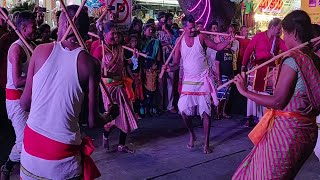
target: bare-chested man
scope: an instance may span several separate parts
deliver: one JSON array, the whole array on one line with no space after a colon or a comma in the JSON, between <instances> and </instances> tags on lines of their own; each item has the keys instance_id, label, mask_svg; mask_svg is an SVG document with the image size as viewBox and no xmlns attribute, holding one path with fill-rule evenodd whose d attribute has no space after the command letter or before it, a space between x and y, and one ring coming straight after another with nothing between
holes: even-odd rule
<instances>
[{"instance_id":1,"label":"bare-chested man","mask_svg":"<svg viewBox=\"0 0 320 180\"><path fill-rule=\"evenodd\" d=\"M8 58L7 73L6 96L6 105L8 117L11 121L15 132L16 138L15 144L12 149L6 164L1 167L2 179L8 178L15 163L19 163L21 151L24 132L28 115L20 106L20 98L25 86L28 67L31 54L26 46L20 38L10 46L8 53L7 60ZM21 34L29 44L34 38L35 33L36 29L36 23L34 19L34 15L30 11L21 12L17 18L16 25Z\"/></svg>"},{"instance_id":2,"label":"bare-chested man","mask_svg":"<svg viewBox=\"0 0 320 180\"><path fill-rule=\"evenodd\" d=\"M196 34L195 21L193 17L187 14L182 20L185 34L181 42L178 46L175 52L173 65L169 69L174 72L179 66L181 58L183 66L182 92L178 104L179 110L186 125L190 133L190 140L187 146L189 148L194 147L194 142L196 139L190 116L195 115L192 113L196 110L203 119L205 139L204 144L204 154L212 153L209 147L209 140L211 123L210 119L211 113L211 101L213 100L214 104L217 105L218 101L210 74L208 64L205 55L206 46L215 50L221 50L231 43L234 39L233 37L232 39L219 44L215 43L206 36L201 34L199 35ZM164 66L163 68L169 68Z\"/></svg>"},{"instance_id":3,"label":"bare-chested man","mask_svg":"<svg viewBox=\"0 0 320 180\"><path fill-rule=\"evenodd\" d=\"M90 138L81 138L78 120L82 105L88 96L89 112L88 119L89 123L89 127L93 127L95 118L98 113L96 108L98 84L100 76L100 63L80 46L72 31L66 41L43 44L36 48L30 62L27 81L25 90L21 98L21 105L23 109L30 110L29 116L25 130L21 159L20 175L23 180L28 179L91 179L101 176L92 160L90 165L90 154L88 153L93 146ZM89 23L89 16L83 9L74 23L83 38L88 33ZM66 18L64 11L60 16L58 34L60 40L67 30L69 24ZM72 5L66 8L72 19L80 6Z\"/></svg>"}]
</instances>

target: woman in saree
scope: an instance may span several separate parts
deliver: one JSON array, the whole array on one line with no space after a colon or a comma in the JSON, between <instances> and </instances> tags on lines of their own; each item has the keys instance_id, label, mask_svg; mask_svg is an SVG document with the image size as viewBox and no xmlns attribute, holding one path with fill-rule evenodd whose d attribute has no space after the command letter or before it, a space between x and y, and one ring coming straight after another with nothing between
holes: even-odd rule
<instances>
[{"instance_id":1,"label":"woman in saree","mask_svg":"<svg viewBox=\"0 0 320 180\"><path fill-rule=\"evenodd\" d=\"M103 141L103 145L106 150L109 150L109 138L110 130L115 126L120 129L120 135L119 140L118 151L133 153L134 151L130 149L125 145L127 134L137 129L137 125L135 113L134 113L131 101L129 99L129 95L132 96L132 84L128 84L126 79L124 75L126 66L124 60L124 50L121 45L117 44L116 39L117 32L116 25L111 22L108 22L104 24L103 32L104 30L104 40L105 44L101 45L95 50L94 55L97 59L101 60L102 74L102 81L100 84L102 95L104 107L108 114L110 114L115 118L113 120L104 126ZM131 58L136 58L136 52L135 55Z\"/></svg>"},{"instance_id":2,"label":"woman in saree","mask_svg":"<svg viewBox=\"0 0 320 180\"><path fill-rule=\"evenodd\" d=\"M305 47L291 52L284 58L278 78L274 94L271 96L254 93L247 90L244 73L236 76L235 82L240 93L244 96L268 108L265 114L255 128L250 132L249 137L255 146L249 154L240 165L232 177L233 180L246 179L244 180L276 179L293 179L312 152L316 144L318 131L317 132L316 117L320 111L320 58L313 52L311 47L305 46ZM282 22L285 43L289 49L311 40L313 36L310 30L312 27L310 18L306 12L300 10L296 10L287 15Z\"/></svg>"}]
</instances>

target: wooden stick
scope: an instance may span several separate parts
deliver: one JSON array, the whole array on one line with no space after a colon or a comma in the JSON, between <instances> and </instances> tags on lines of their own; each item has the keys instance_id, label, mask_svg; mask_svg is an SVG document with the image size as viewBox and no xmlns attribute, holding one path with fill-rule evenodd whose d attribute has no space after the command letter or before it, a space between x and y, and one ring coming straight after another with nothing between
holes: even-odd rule
<instances>
[{"instance_id":1,"label":"wooden stick","mask_svg":"<svg viewBox=\"0 0 320 180\"><path fill-rule=\"evenodd\" d=\"M87 50L82 38L81 37L75 25L70 16L64 3L63 0L60 0L60 2L65 13L67 19L69 23L72 28L72 29L75 34L75 35L81 46L83 48Z\"/></svg>"},{"instance_id":2,"label":"wooden stick","mask_svg":"<svg viewBox=\"0 0 320 180\"><path fill-rule=\"evenodd\" d=\"M212 35L228 36L230 36L230 34L222 33L215 32L205 31L200 31L200 33ZM235 38L244 39L247 37L243 36L235 35ZM182 30L181 28L180 31L184 32L183 28Z\"/></svg>"},{"instance_id":3,"label":"wooden stick","mask_svg":"<svg viewBox=\"0 0 320 180\"><path fill-rule=\"evenodd\" d=\"M301 48L309 44L309 43L313 43L318 41L320 40L320 36L312 39L308 42L306 42L295 47L280 54L267 61L256 67L246 72L246 75L248 75L252 72L258 69L259 69L264 66L269 64L282 57L288 54L293 51ZM231 80L226 83L222 85L217 88L218 91L223 88L229 85L235 81L233 80Z\"/></svg>"},{"instance_id":4,"label":"wooden stick","mask_svg":"<svg viewBox=\"0 0 320 180\"><path fill-rule=\"evenodd\" d=\"M4 19L7 23L10 27L11 26L19 37L29 50L32 54L34 50L33 49L31 45L29 44L28 43L25 39L17 29L16 27L8 17L5 13L1 7L0 8L0 12Z\"/></svg>"},{"instance_id":5,"label":"wooden stick","mask_svg":"<svg viewBox=\"0 0 320 180\"><path fill-rule=\"evenodd\" d=\"M73 21L75 21L77 17L78 17L81 12L81 10L82 10L84 6L87 1L88 0L83 0L82 3L76 13L74 17L73 16ZM72 27L73 26L69 25L67 30L64 35L60 41L62 41L66 40L67 37L72 29Z\"/></svg>"},{"instance_id":6,"label":"wooden stick","mask_svg":"<svg viewBox=\"0 0 320 180\"><path fill-rule=\"evenodd\" d=\"M88 32L88 36L89 35L93 37L100 38L99 36L91 32ZM131 48L126 46L122 46L123 48L128 50L132 52L135 52L134 49ZM139 52L138 54L141 56L146 58L147 56L148 55Z\"/></svg>"},{"instance_id":7,"label":"wooden stick","mask_svg":"<svg viewBox=\"0 0 320 180\"><path fill-rule=\"evenodd\" d=\"M183 33L177 41L174 47L166 61L164 65L168 65L175 51L178 46L179 43L180 45L181 40L182 40L185 33L183 31ZM162 78L164 73L164 72L163 68L160 73L159 78Z\"/></svg>"},{"instance_id":8,"label":"wooden stick","mask_svg":"<svg viewBox=\"0 0 320 180\"><path fill-rule=\"evenodd\" d=\"M132 52L135 52L135 50L131 48L126 46L122 46L123 48L128 50ZM146 58L147 58L147 55L139 52L138 54L143 57Z\"/></svg>"}]
</instances>

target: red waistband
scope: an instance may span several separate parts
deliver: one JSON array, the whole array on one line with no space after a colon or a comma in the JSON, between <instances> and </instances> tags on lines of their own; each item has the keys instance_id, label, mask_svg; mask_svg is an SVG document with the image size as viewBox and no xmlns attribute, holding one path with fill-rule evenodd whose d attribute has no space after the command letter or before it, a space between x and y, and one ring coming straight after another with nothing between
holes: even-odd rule
<instances>
[{"instance_id":1,"label":"red waistband","mask_svg":"<svg viewBox=\"0 0 320 180\"><path fill-rule=\"evenodd\" d=\"M20 99L21 96L23 92L22 90L10 89L6 88L6 99L9 100L16 100Z\"/></svg>"},{"instance_id":2,"label":"red waistband","mask_svg":"<svg viewBox=\"0 0 320 180\"><path fill-rule=\"evenodd\" d=\"M83 139L81 145L75 145L65 144L46 137L34 131L27 125L24 131L24 138L23 142L25 151L29 154L33 156L47 160L60 160L69 157L74 156L81 153L83 162L84 174L84 179L87 180L97 178L101 175L94 162L90 156L94 151L94 147L91 139L87 137Z\"/></svg>"}]
</instances>

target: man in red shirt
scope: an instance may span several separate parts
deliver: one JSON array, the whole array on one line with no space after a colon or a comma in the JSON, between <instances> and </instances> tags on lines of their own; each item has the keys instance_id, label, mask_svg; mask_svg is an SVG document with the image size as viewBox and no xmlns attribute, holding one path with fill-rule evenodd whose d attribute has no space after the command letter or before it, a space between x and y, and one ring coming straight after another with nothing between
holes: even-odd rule
<instances>
[{"instance_id":1,"label":"man in red shirt","mask_svg":"<svg viewBox=\"0 0 320 180\"><path fill-rule=\"evenodd\" d=\"M252 56L254 57L250 63L253 67L261 64L272 58L278 54L280 50L285 52L287 49L284 42L280 37L281 33L281 19L275 18L270 21L267 31L256 34L248 45L244 53L243 57L241 70L244 71L246 70ZM265 66L254 72L254 75L249 76L248 84L249 82L249 88L247 89L253 90L258 93L263 94L269 95L273 93L272 90L272 85L267 87L266 84L267 84L265 79L275 66L275 63L272 63L267 66ZM264 108L261 106L257 105L252 101L248 99L247 110L247 116L255 116L261 118L263 114Z\"/></svg>"}]
</instances>

